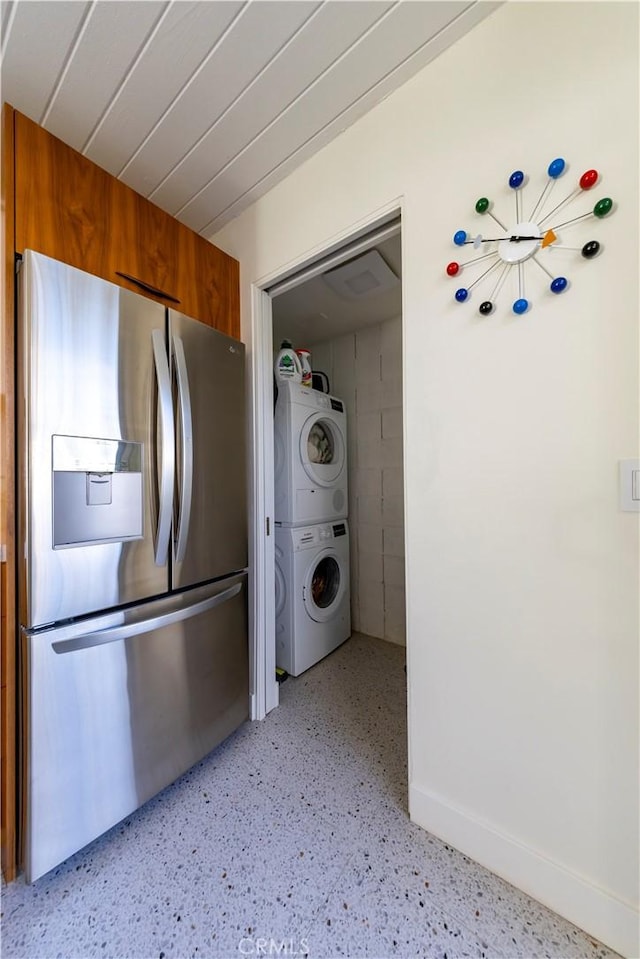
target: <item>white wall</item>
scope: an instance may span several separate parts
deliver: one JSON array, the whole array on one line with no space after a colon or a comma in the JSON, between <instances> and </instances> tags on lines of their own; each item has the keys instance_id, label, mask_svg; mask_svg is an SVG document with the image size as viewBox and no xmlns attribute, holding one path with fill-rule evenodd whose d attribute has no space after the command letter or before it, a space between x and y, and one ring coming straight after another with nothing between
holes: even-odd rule
<instances>
[{"instance_id":1,"label":"white wall","mask_svg":"<svg viewBox=\"0 0 640 959\"><path fill-rule=\"evenodd\" d=\"M634 3L508 3L219 233L214 241L241 260L244 338L251 340L251 284L263 281L355 230L379 212L401 202L403 214L403 273L406 537L408 607L410 805L413 818L628 956L638 956L638 517L618 509L617 460L638 455L638 6ZM602 184L569 205L568 217L585 212L604 194L617 201L611 217L562 231L563 242L577 246L594 236L604 244L600 257L588 263L576 253L553 252L572 286L557 298L547 292L544 274L531 266L531 312L517 319L507 307L516 292L509 281L493 317L481 320L473 303L455 304L444 266L456 254L450 240L455 229L487 230L473 211L477 197L489 196L508 219L513 201L505 182L514 168L528 171L527 205L539 195L550 159L564 155L570 169L554 189L562 198L590 166L601 171Z\"/></svg>"},{"instance_id":2,"label":"white wall","mask_svg":"<svg viewBox=\"0 0 640 959\"><path fill-rule=\"evenodd\" d=\"M332 393L344 400L348 416L347 440L349 460L349 521L351 556L351 597L352 629L405 646L404 496L402 434L402 318L398 316L355 332L312 346L313 367L328 372Z\"/></svg>"}]
</instances>

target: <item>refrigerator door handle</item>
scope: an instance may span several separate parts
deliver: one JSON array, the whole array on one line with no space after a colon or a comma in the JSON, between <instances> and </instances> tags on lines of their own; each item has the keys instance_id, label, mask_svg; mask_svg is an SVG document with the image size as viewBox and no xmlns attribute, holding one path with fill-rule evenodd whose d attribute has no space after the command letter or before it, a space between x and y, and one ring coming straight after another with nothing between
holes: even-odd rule
<instances>
[{"instance_id":1,"label":"refrigerator door handle","mask_svg":"<svg viewBox=\"0 0 640 959\"><path fill-rule=\"evenodd\" d=\"M240 582L218 594L196 603L186 605L176 610L143 620L114 626L81 635L65 640L60 640L52 643L53 650L59 654L63 654L119 641L148 632L175 624L206 612L230 600L240 592L244 585Z\"/></svg>"},{"instance_id":2,"label":"refrigerator door handle","mask_svg":"<svg viewBox=\"0 0 640 959\"><path fill-rule=\"evenodd\" d=\"M193 476L193 429L190 392L186 361L182 339L178 335L173 335L173 350L176 367L181 430L181 461L180 496L176 552L175 560L178 564L183 561L185 553L189 529L192 498Z\"/></svg>"},{"instance_id":3,"label":"refrigerator door handle","mask_svg":"<svg viewBox=\"0 0 640 959\"><path fill-rule=\"evenodd\" d=\"M155 564L160 567L167 563L168 551L171 528L173 493L175 468L173 408L170 376L164 336L162 330L156 329L151 334L158 388L158 405L160 413L161 447L161 457L159 481L159 502L155 557Z\"/></svg>"}]
</instances>

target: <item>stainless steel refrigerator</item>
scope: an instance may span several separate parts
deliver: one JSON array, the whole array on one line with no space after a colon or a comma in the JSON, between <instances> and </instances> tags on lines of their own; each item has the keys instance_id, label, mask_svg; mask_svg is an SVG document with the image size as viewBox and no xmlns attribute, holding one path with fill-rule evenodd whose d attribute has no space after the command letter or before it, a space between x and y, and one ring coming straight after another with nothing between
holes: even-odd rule
<instances>
[{"instance_id":1,"label":"stainless steel refrigerator","mask_svg":"<svg viewBox=\"0 0 640 959\"><path fill-rule=\"evenodd\" d=\"M26 251L18 273L18 444L20 573L23 863L27 881L33 881L122 819L201 759L248 717L249 701L246 583L247 552L245 446L244 345L151 300L32 251Z\"/></svg>"}]
</instances>

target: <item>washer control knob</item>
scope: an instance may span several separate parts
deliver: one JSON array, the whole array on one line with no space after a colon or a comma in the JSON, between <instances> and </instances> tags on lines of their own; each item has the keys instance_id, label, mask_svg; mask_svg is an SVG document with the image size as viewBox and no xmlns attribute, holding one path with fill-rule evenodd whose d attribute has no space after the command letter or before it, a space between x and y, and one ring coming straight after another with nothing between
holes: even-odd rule
<instances>
[{"instance_id":1,"label":"washer control knob","mask_svg":"<svg viewBox=\"0 0 640 959\"><path fill-rule=\"evenodd\" d=\"M326 527L321 527L319 531L320 537L322 539L326 539L330 538L330 530Z\"/></svg>"}]
</instances>

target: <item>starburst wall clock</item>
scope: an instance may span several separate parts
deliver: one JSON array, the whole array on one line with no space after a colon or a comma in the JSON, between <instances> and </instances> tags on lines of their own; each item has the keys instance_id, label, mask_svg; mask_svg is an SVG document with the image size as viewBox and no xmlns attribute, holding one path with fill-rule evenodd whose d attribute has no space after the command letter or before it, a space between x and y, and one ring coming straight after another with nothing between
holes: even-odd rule
<instances>
[{"instance_id":1,"label":"starburst wall clock","mask_svg":"<svg viewBox=\"0 0 640 959\"><path fill-rule=\"evenodd\" d=\"M529 182L523 171L517 169L508 177L508 185L515 197L515 216L508 226L494 213L492 202L486 197L479 198L475 205L475 213L490 218L490 237L479 234L472 236L462 228L453 235L453 242L458 248L471 247L479 253L464 262L452 261L446 267L447 276L460 279L462 274L470 271L472 276L480 263L482 272L466 286L457 287L454 299L459 303L471 301L474 288L493 280L493 287L486 287L488 294L479 304L478 310L481 316L489 316L496 308L498 295L511 271L517 269L518 296L512 304L513 313L521 315L530 310L531 302L527 297L526 283L533 282L532 273L538 278L545 273L552 294L561 294L569 288L568 277L553 272L554 251L560 249L577 252L588 261L600 254L601 246L597 240L591 239L579 247L566 246L560 239L559 231L583 220L593 219L596 223L611 212L614 203L610 197L599 199L589 211L558 223L563 209L574 200L592 189L599 181L598 171L591 169L582 174L575 189L549 209L555 186L566 171L565 159L556 158L548 166L546 184L529 213L525 211L524 188Z\"/></svg>"}]
</instances>

